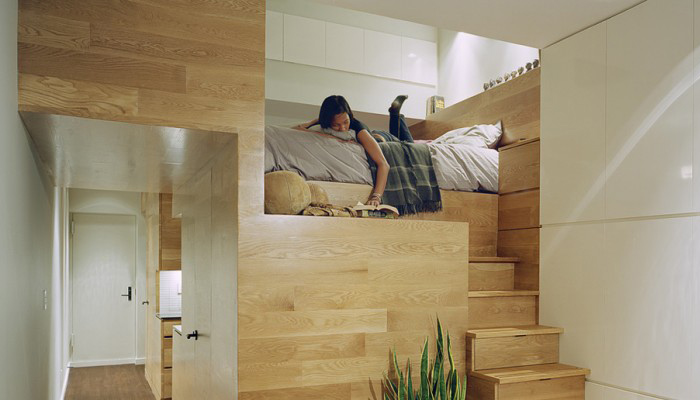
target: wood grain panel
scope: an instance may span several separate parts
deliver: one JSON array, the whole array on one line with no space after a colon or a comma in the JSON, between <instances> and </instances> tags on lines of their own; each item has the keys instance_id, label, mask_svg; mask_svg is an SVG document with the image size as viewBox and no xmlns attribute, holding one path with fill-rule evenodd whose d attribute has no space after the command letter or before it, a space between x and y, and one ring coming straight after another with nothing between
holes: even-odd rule
<instances>
[{"instance_id":1,"label":"wood grain panel","mask_svg":"<svg viewBox=\"0 0 700 400\"><path fill-rule=\"evenodd\" d=\"M537 297L533 296L523 296L519 297L503 297L481 298L471 298L469 302L469 328L473 329L505 326L532 325L537 323Z\"/></svg>"},{"instance_id":2,"label":"wood grain panel","mask_svg":"<svg viewBox=\"0 0 700 400\"><path fill-rule=\"evenodd\" d=\"M475 346L474 370L511 367L541 364L557 363L559 360L559 334L550 334L548 335L533 335L517 337L486 338L482 339L473 339Z\"/></svg>"},{"instance_id":3,"label":"wood grain panel","mask_svg":"<svg viewBox=\"0 0 700 400\"><path fill-rule=\"evenodd\" d=\"M190 66L187 72L187 92L195 96L225 98L223 99L252 100L260 98L264 96L264 75L258 67L240 66L228 66L224 68L217 68L194 66Z\"/></svg>"},{"instance_id":4,"label":"wood grain panel","mask_svg":"<svg viewBox=\"0 0 700 400\"><path fill-rule=\"evenodd\" d=\"M539 139L527 143L499 151L499 192L501 195L513 192L539 188L540 182L540 176L539 172L540 166L540 156Z\"/></svg>"},{"instance_id":5,"label":"wood grain panel","mask_svg":"<svg viewBox=\"0 0 700 400\"><path fill-rule=\"evenodd\" d=\"M261 50L250 50L206 42L201 42L136 31L112 29L92 25L90 39L90 47L94 49L104 49L115 50L119 53L124 52L126 56L131 57L138 55L170 60L180 63L210 64L217 65L234 65L254 66L262 60L257 53Z\"/></svg>"},{"instance_id":6,"label":"wood grain panel","mask_svg":"<svg viewBox=\"0 0 700 400\"><path fill-rule=\"evenodd\" d=\"M510 81L451 106L410 127L413 136L417 139L434 139L446 132L453 129L480 124L490 124L502 121L505 133L499 145L506 145L521 139L535 138L540 136L540 70L536 69Z\"/></svg>"},{"instance_id":7,"label":"wood grain panel","mask_svg":"<svg viewBox=\"0 0 700 400\"><path fill-rule=\"evenodd\" d=\"M503 195L499 196L498 220L499 230L523 229L530 228L536 228L540 226L539 216L540 212L539 199L540 201L539 188L527 191Z\"/></svg>"},{"instance_id":8,"label":"wood grain panel","mask_svg":"<svg viewBox=\"0 0 700 400\"><path fill-rule=\"evenodd\" d=\"M244 363L239 361L239 367L238 376L239 384L238 388L240 392L267 390L298 387L303 386L302 381L302 361L295 361L275 363L270 362Z\"/></svg>"},{"instance_id":9,"label":"wood grain panel","mask_svg":"<svg viewBox=\"0 0 700 400\"><path fill-rule=\"evenodd\" d=\"M160 196L160 223L159 227L160 231L160 270L181 270L181 220L177 218L172 218L172 194L162 193Z\"/></svg>"},{"instance_id":10,"label":"wood grain panel","mask_svg":"<svg viewBox=\"0 0 700 400\"><path fill-rule=\"evenodd\" d=\"M513 290L514 286L514 263L472 263L469 264L469 291Z\"/></svg>"},{"instance_id":11,"label":"wood grain panel","mask_svg":"<svg viewBox=\"0 0 700 400\"><path fill-rule=\"evenodd\" d=\"M23 110L28 111L52 113L59 110L68 114L82 117L109 116L119 115L124 117L135 116L138 110L138 89L128 87L52 77L27 74L19 74L19 105Z\"/></svg>"},{"instance_id":12,"label":"wood grain panel","mask_svg":"<svg viewBox=\"0 0 700 400\"><path fill-rule=\"evenodd\" d=\"M247 313L277 311L293 311L295 308L295 287L292 285L285 286L279 285L272 287L260 285L254 286L238 286L238 303L239 311Z\"/></svg>"},{"instance_id":13,"label":"wood grain panel","mask_svg":"<svg viewBox=\"0 0 700 400\"><path fill-rule=\"evenodd\" d=\"M543 400L547 399L570 400L581 400L585 398L585 377L570 377L556 379L500 385L499 390L499 399L506 400Z\"/></svg>"},{"instance_id":14,"label":"wood grain panel","mask_svg":"<svg viewBox=\"0 0 700 400\"><path fill-rule=\"evenodd\" d=\"M507 231L499 231L498 240L498 251L500 255L518 257L522 260L516 265L515 272L515 288L523 290L539 290L539 262L540 232L540 228L532 228Z\"/></svg>"},{"instance_id":15,"label":"wood grain panel","mask_svg":"<svg viewBox=\"0 0 700 400\"><path fill-rule=\"evenodd\" d=\"M309 399L342 400L350 399L352 387L352 384L335 384L333 385L307 386L301 387L287 388L275 390L263 390L251 392L243 392L239 393L239 400L286 400Z\"/></svg>"},{"instance_id":16,"label":"wood grain panel","mask_svg":"<svg viewBox=\"0 0 700 400\"><path fill-rule=\"evenodd\" d=\"M90 24L86 22L62 18L43 15L28 12L20 14L18 25L18 41L26 43L31 43L76 50L85 50L89 48L90 34Z\"/></svg>"},{"instance_id":17,"label":"wood grain panel","mask_svg":"<svg viewBox=\"0 0 700 400\"><path fill-rule=\"evenodd\" d=\"M443 206L443 211L435 213L424 213L402 217L401 219L416 220L451 221L470 222L470 256L496 256L496 240L498 227L498 196L493 194L469 192L447 191L441 190ZM346 206L353 206L359 202L365 201L373 188L369 185L316 181L311 181L325 189L332 204Z\"/></svg>"},{"instance_id":18,"label":"wood grain panel","mask_svg":"<svg viewBox=\"0 0 700 400\"><path fill-rule=\"evenodd\" d=\"M158 62L118 56L105 55L19 42L18 47L18 66L21 73L50 76L66 79L80 80L100 83L184 93L186 85L185 67Z\"/></svg>"},{"instance_id":19,"label":"wood grain panel","mask_svg":"<svg viewBox=\"0 0 700 400\"><path fill-rule=\"evenodd\" d=\"M258 314L249 314L239 313L239 335L240 339L251 338L282 337L375 332L387 332L387 311L383 309L354 309L349 310L296 311L292 312L270 312Z\"/></svg>"},{"instance_id":20,"label":"wood grain panel","mask_svg":"<svg viewBox=\"0 0 700 400\"><path fill-rule=\"evenodd\" d=\"M290 338L281 338L277 337L271 338L240 339L239 346L239 362L257 362L262 359L272 362L302 361L360 357L365 355L365 333L359 334L309 336Z\"/></svg>"},{"instance_id":21,"label":"wood grain panel","mask_svg":"<svg viewBox=\"0 0 700 400\"><path fill-rule=\"evenodd\" d=\"M446 285L442 287L424 288L415 285L391 285L386 284L362 285L348 285L344 287L332 286L327 287L317 286L299 286L294 289L294 310L300 310L345 309L391 307L432 306L462 306L468 299L468 293L464 291L462 286Z\"/></svg>"}]
</instances>

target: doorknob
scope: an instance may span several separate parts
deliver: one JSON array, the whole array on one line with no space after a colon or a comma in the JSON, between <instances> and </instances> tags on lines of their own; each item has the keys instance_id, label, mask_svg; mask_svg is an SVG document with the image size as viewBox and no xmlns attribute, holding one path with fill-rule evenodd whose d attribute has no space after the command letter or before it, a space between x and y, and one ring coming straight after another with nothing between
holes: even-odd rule
<instances>
[{"instance_id":1,"label":"doorknob","mask_svg":"<svg viewBox=\"0 0 700 400\"><path fill-rule=\"evenodd\" d=\"M150 305L150 303L147 299L146 301L142 301L142 305Z\"/></svg>"},{"instance_id":2,"label":"doorknob","mask_svg":"<svg viewBox=\"0 0 700 400\"><path fill-rule=\"evenodd\" d=\"M132 288L130 285L128 288L127 294L123 294L120 296L125 297L129 298L128 299L128 301L132 301Z\"/></svg>"},{"instance_id":3,"label":"doorknob","mask_svg":"<svg viewBox=\"0 0 700 400\"><path fill-rule=\"evenodd\" d=\"M186 337L188 339L195 338L193 339L198 340L198 332L199 331L195 330L190 334L187 334Z\"/></svg>"}]
</instances>

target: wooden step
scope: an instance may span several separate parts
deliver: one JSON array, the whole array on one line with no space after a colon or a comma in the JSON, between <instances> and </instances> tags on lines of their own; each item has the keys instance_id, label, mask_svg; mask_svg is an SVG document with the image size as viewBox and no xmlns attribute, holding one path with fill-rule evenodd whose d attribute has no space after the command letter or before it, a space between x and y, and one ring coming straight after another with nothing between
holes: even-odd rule
<instances>
[{"instance_id":1,"label":"wooden step","mask_svg":"<svg viewBox=\"0 0 700 400\"><path fill-rule=\"evenodd\" d=\"M472 400L533 400L552 399L585 400L585 376L591 372L587 369L557 363L553 364L477 371L470 372L470 381L467 399Z\"/></svg>"},{"instance_id":2,"label":"wooden step","mask_svg":"<svg viewBox=\"0 0 700 400\"><path fill-rule=\"evenodd\" d=\"M514 287L514 278L515 270L513 262L488 262L484 263L474 262L469 262L469 291L476 291L499 290L512 290Z\"/></svg>"},{"instance_id":3,"label":"wooden step","mask_svg":"<svg viewBox=\"0 0 700 400\"><path fill-rule=\"evenodd\" d=\"M471 329L466 332L467 337L476 338L493 338L506 337L547 334L559 334L564 332L563 328L538 325L528 325L526 326L512 326L491 328L479 329Z\"/></svg>"},{"instance_id":4,"label":"wooden step","mask_svg":"<svg viewBox=\"0 0 700 400\"><path fill-rule=\"evenodd\" d=\"M517 257L496 257L498 256L490 257L471 257L470 255L469 260L470 263L517 263L521 260Z\"/></svg>"},{"instance_id":5,"label":"wooden step","mask_svg":"<svg viewBox=\"0 0 700 400\"><path fill-rule=\"evenodd\" d=\"M468 320L468 328L472 329L493 328L507 326L537 325L537 307L538 291L477 291L469 293Z\"/></svg>"},{"instance_id":6,"label":"wooden step","mask_svg":"<svg viewBox=\"0 0 700 400\"><path fill-rule=\"evenodd\" d=\"M545 326L533 325L529 326L505 327L482 329L475 329L467 331L467 366L470 371L555 363L559 362L559 335L564 329Z\"/></svg>"},{"instance_id":7,"label":"wooden step","mask_svg":"<svg viewBox=\"0 0 700 400\"><path fill-rule=\"evenodd\" d=\"M521 290L502 290L498 291L469 291L468 298L474 298L497 297L507 297L530 296L539 296L539 291Z\"/></svg>"}]
</instances>

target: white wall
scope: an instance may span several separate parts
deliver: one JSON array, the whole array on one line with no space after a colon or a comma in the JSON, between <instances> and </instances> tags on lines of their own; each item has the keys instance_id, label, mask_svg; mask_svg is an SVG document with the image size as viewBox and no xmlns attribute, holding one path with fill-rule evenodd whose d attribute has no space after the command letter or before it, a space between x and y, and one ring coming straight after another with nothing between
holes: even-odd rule
<instances>
[{"instance_id":1,"label":"white wall","mask_svg":"<svg viewBox=\"0 0 700 400\"><path fill-rule=\"evenodd\" d=\"M137 242L135 299L137 310L137 358L139 362L143 362L145 358L145 351L146 315L147 307L140 302L147 300L146 271L147 262L146 255L147 236L145 219L141 212L141 206L140 193L97 190L70 189L69 196L69 211L76 213L95 213L129 215L135 216L137 225Z\"/></svg>"},{"instance_id":2,"label":"white wall","mask_svg":"<svg viewBox=\"0 0 700 400\"><path fill-rule=\"evenodd\" d=\"M696 81L700 67L700 0L649 0L636 7L543 50L542 81L541 182L541 280L540 319L543 324L561 326L566 330L561 339L561 362L592 368L585 397L590 400L627 399L700 399L700 203L700 174L694 172L700 159L700 85Z\"/></svg>"},{"instance_id":3,"label":"white wall","mask_svg":"<svg viewBox=\"0 0 700 400\"><path fill-rule=\"evenodd\" d=\"M30 142L17 113L17 1L1 1L0 6L0 53L4 55L0 60L0 188L0 306L0 337L2 341L0 348L0 399L49 399L54 386L60 386L60 372L53 368L53 361L60 357L60 351L52 339L51 329L52 319L58 317L54 313L55 286L52 281L52 206L54 191L46 181L32 154ZM49 298L48 311L43 308L43 290L46 290Z\"/></svg>"},{"instance_id":4,"label":"white wall","mask_svg":"<svg viewBox=\"0 0 700 400\"><path fill-rule=\"evenodd\" d=\"M409 99L401 110L408 118L425 118L426 98L436 94L436 85L411 82L407 80L389 78L325 67L270 59L269 48L266 63L266 99L275 101L306 104L318 107L326 96L337 94L345 96L353 110L385 116L392 100L399 94L409 94ZM317 4L303 0L295 1L273 0L266 3L268 11L309 18L317 22L323 21L355 28L401 36L409 40L413 39L433 43L437 42L437 28L341 8ZM400 78L403 59L399 48L399 55L393 64ZM282 117L266 109L266 116L271 122L284 121ZM363 54L355 54L354 58L361 64ZM325 31L319 31L319 37L325 35ZM308 60L314 57L310 54L304 58Z\"/></svg>"},{"instance_id":5,"label":"white wall","mask_svg":"<svg viewBox=\"0 0 700 400\"><path fill-rule=\"evenodd\" d=\"M483 91L483 83L515 70L539 57L538 49L478 36L466 33L440 29L438 35L438 94L445 98L445 105L449 106Z\"/></svg>"}]
</instances>

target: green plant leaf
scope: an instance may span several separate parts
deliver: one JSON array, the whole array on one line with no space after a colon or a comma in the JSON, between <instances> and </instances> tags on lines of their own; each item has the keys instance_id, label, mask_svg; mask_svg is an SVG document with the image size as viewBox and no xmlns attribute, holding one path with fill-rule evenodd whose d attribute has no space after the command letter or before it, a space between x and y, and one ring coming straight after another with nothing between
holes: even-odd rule
<instances>
[{"instance_id":1,"label":"green plant leaf","mask_svg":"<svg viewBox=\"0 0 700 400\"><path fill-rule=\"evenodd\" d=\"M447 395L446 389L446 385L444 371L444 364L440 364L440 366L438 372L438 378L437 380L438 386L439 392L438 390L440 400L448 400Z\"/></svg>"},{"instance_id":2,"label":"green plant leaf","mask_svg":"<svg viewBox=\"0 0 700 400\"><path fill-rule=\"evenodd\" d=\"M412 381L412 372L410 360L411 359L407 360L406 376L407 382L407 399L409 400L413 400L414 396L413 386Z\"/></svg>"},{"instance_id":3,"label":"green plant leaf","mask_svg":"<svg viewBox=\"0 0 700 400\"><path fill-rule=\"evenodd\" d=\"M429 363L428 359L429 355L428 348L428 339L426 338L424 345L422 354L421 359L421 375L420 398L422 400L426 400L430 398L430 392L428 374L428 368Z\"/></svg>"}]
</instances>

